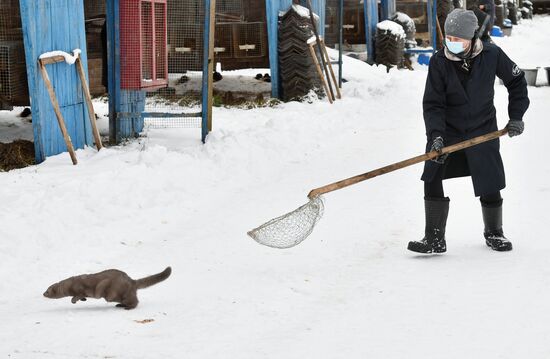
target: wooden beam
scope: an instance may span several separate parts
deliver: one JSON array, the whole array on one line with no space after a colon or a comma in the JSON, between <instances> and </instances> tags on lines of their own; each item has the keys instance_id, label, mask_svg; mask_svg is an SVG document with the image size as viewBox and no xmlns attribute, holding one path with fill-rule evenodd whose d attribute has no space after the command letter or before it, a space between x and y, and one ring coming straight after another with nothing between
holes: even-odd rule
<instances>
[{"instance_id":1,"label":"wooden beam","mask_svg":"<svg viewBox=\"0 0 550 359\"><path fill-rule=\"evenodd\" d=\"M337 98L341 100L341 94L340 89L335 76L333 69L332 64L325 46L324 40L321 40L321 47L323 50L327 65L330 71L331 76L337 92ZM327 73L327 77L328 79L328 75Z\"/></svg>"},{"instance_id":2,"label":"wooden beam","mask_svg":"<svg viewBox=\"0 0 550 359\"><path fill-rule=\"evenodd\" d=\"M322 71L321 70L319 62L315 53L314 47L314 43L310 43L308 46L310 50L310 53L315 64L316 69L319 77L325 90L328 99L331 104L333 103L333 100L326 81ZM321 56L323 56L322 53Z\"/></svg>"},{"instance_id":3,"label":"wooden beam","mask_svg":"<svg viewBox=\"0 0 550 359\"><path fill-rule=\"evenodd\" d=\"M80 55L78 55L76 62L77 71L81 81L82 89L83 89L88 110L89 119L92 127L92 132L94 137L97 150L101 150L103 148L101 138L97 127L96 120L95 112L93 106L89 89L85 74Z\"/></svg>"},{"instance_id":4,"label":"wooden beam","mask_svg":"<svg viewBox=\"0 0 550 359\"><path fill-rule=\"evenodd\" d=\"M41 60L41 61L44 65L57 63L66 61L65 60L65 57L64 57L60 55L57 55L53 56L39 59Z\"/></svg>"}]
</instances>

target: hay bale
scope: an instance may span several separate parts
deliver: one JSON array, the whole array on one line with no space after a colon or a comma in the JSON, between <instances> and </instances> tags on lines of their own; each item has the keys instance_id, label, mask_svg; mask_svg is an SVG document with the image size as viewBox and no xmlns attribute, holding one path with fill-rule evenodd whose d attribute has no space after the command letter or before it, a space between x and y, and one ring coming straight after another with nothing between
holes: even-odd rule
<instances>
[{"instance_id":1,"label":"hay bale","mask_svg":"<svg viewBox=\"0 0 550 359\"><path fill-rule=\"evenodd\" d=\"M13 169L22 168L35 164L35 151L33 142L25 140L17 140L10 143L0 143L0 171L9 171Z\"/></svg>"}]
</instances>

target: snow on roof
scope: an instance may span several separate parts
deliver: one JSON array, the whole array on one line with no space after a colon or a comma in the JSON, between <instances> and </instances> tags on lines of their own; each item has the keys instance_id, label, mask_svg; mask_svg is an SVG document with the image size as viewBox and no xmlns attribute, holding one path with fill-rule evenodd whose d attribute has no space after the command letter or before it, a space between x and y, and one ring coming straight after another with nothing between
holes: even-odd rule
<instances>
[{"instance_id":1,"label":"snow on roof","mask_svg":"<svg viewBox=\"0 0 550 359\"><path fill-rule=\"evenodd\" d=\"M412 21L411 17L406 14L402 12L396 12L396 19L402 23L408 23Z\"/></svg>"},{"instance_id":2,"label":"snow on roof","mask_svg":"<svg viewBox=\"0 0 550 359\"><path fill-rule=\"evenodd\" d=\"M305 7L297 4L293 4L288 10L284 11L280 11L279 14L280 17L283 16L289 12L287 11L293 10L298 14L303 17L309 18L310 16L309 10ZM314 17L316 21L320 20L318 15L314 13Z\"/></svg>"}]
</instances>

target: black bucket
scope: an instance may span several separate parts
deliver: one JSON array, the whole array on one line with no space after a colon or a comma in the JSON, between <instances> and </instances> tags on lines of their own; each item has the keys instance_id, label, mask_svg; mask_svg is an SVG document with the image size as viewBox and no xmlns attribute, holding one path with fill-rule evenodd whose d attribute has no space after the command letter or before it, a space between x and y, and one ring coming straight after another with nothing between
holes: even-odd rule
<instances>
[{"instance_id":1,"label":"black bucket","mask_svg":"<svg viewBox=\"0 0 550 359\"><path fill-rule=\"evenodd\" d=\"M522 69L525 75L525 78L528 86L536 86L536 81L538 72L538 68L532 68L530 69Z\"/></svg>"}]
</instances>

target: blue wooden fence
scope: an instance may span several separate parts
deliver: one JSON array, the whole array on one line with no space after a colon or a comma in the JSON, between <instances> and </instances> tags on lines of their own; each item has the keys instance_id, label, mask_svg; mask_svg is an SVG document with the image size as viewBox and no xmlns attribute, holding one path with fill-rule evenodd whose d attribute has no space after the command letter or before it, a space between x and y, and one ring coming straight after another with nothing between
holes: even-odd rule
<instances>
[{"instance_id":1,"label":"blue wooden fence","mask_svg":"<svg viewBox=\"0 0 550 359\"><path fill-rule=\"evenodd\" d=\"M85 36L83 0L20 0L21 16L24 40L28 82L32 108L35 151L37 162L41 162L47 157L67 151L48 93L38 67L39 56L43 53L58 50L64 51L69 53L78 48L82 50L81 56L83 65L87 76L86 36ZM92 134L80 81L75 66L63 62L46 66L63 115L69 135L75 148L80 148L93 145Z\"/></svg>"},{"instance_id":2,"label":"blue wooden fence","mask_svg":"<svg viewBox=\"0 0 550 359\"><path fill-rule=\"evenodd\" d=\"M373 64L375 59L375 49L374 42L376 34L376 27L379 21L378 8L378 4L377 0L364 0L364 11L365 21L367 53L367 61L369 64Z\"/></svg>"}]
</instances>

